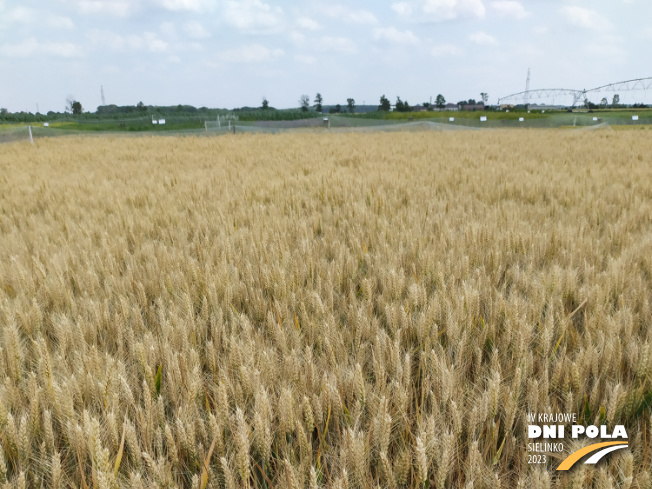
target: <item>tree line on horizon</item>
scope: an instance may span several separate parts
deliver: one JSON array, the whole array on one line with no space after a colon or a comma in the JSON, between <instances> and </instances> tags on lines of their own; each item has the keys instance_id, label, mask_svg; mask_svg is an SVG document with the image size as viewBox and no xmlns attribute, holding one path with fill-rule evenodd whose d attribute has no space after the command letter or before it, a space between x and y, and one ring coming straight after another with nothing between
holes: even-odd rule
<instances>
[{"instance_id":1,"label":"tree line on horizon","mask_svg":"<svg viewBox=\"0 0 652 489\"><path fill-rule=\"evenodd\" d=\"M179 113L186 114L209 113L214 111L229 112L259 110L297 110L292 108L284 109L277 109L269 104L269 100L263 95L261 107L251 107L247 106L231 109L225 109L202 107L198 108L191 105L181 104L169 106L162 106L146 105L141 101L134 105L119 106L114 104L101 105L97 107L95 112L85 111L82 103L73 96L67 96L65 105L64 112L49 111L45 114L38 112L34 113L22 111L13 113L4 108L0 108L0 119L5 119L12 115L37 116L47 115L49 117L65 114L80 116L86 114L92 114L100 116L121 115L144 115L148 113L159 114ZM317 93L311 107L309 95L300 95L298 111L308 112L312 109L316 112L323 112L324 100L321 93ZM329 107L329 113L340 113L344 111L351 113L355 113L356 103L355 98L347 98L346 105L336 104ZM427 109L443 108L447 102L443 95L438 94L434 104L425 102L421 105ZM395 106L398 112L408 112L413 109L407 101L402 101L398 95ZM391 102L382 94L377 111L391 111ZM460 101L457 105L477 104L473 98L466 101ZM483 102L486 104L487 94L482 93Z\"/></svg>"},{"instance_id":2,"label":"tree line on horizon","mask_svg":"<svg viewBox=\"0 0 652 489\"><path fill-rule=\"evenodd\" d=\"M429 102L424 102L420 105L428 111L441 110L445 108L447 103L445 97L441 94L437 94L434 104ZM471 105L481 105L486 106L488 99L488 93L482 91L480 102L473 99L459 101L456 105L460 106ZM397 112L410 112L414 110L407 100L403 101L398 95L394 107ZM382 112L388 112L392 110L392 105L389 99L384 95L381 95L377 111ZM312 107L316 112L323 113L323 97L321 93L317 93L313 102ZM304 93L299 99L300 109L307 113L310 109L310 97ZM356 105L354 98L347 98L346 111L354 114ZM329 113L341 113L344 108L341 104L337 104L329 108ZM262 109L265 109L268 102L264 96L263 101Z\"/></svg>"},{"instance_id":3,"label":"tree line on horizon","mask_svg":"<svg viewBox=\"0 0 652 489\"><path fill-rule=\"evenodd\" d=\"M128 119L149 116L175 116L186 117L195 115L206 118L233 113L239 114L242 120L254 120L266 118L277 119L294 119L312 117L312 113L322 113L326 111L331 114L347 113L351 114L356 113L356 102L354 98L346 98L346 104L325 105L323 95L318 92L312 102L307 94L300 95L298 108L278 109L272 106L267 98L263 95L261 105L256 107L247 106L231 109L200 107L184 104L166 106L146 105L141 101L134 105L121 106L110 104L98 106L95 112L85 111L81 102L72 96L67 97L64 112L49 111L45 114L21 111L12 113L5 108L0 108L0 121L9 122L23 122L46 121L55 118L74 116L104 119L123 117ZM436 95L434 103L424 102L415 106L397 96L394 105L383 93L375 111L380 112L411 112L417 107L430 111L443 110L447 105L447 101L443 94ZM610 104L606 97L597 104L586 100L584 106L589 109L620 108L646 108L650 106L641 103L630 105L621 104L619 95L615 94ZM482 91L478 100L472 98L459 101L454 105L461 106L483 106L485 111L491 108L488 104L488 93ZM374 105L365 105L363 112L375 112L368 109Z\"/></svg>"}]
</instances>

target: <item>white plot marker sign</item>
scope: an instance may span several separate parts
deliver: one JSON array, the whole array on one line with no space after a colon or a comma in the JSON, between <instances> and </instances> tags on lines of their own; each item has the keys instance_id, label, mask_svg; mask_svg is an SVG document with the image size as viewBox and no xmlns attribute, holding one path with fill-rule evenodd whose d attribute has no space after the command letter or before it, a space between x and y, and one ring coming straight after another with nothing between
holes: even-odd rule
<instances>
[{"instance_id":1,"label":"white plot marker sign","mask_svg":"<svg viewBox=\"0 0 652 489\"><path fill-rule=\"evenodd\" d=\"M524 118L522 117L520 117L519 120L519 122L524 122Z\"/></svg>"},{"instance_id":2,"label":"white plot marker sign","mask_svg":"<svg viewBox=\"0 0 652 489\"><path fill-rule=\"evenodd\" d=\"M449 122L454 122L455 120L455 118L453 117L449 117Z\"/></svg>"},{"instance_id":3,"label":"white plot marker sign","mask_svg":"<svg viewBox=\"0 0 652 489\"><path fill-rule=\"evenodd\" d=\"M158 122L159 125L164 125L166 122L166 120L164 119L159 119Z\"/></svg>"},{"instance_id":4,"label":"white plot marker sign","mask_svg":"<svg viewBox=\"0 0 652 489\"><path fill-rule=\"evenodd\" d=\"M637 121L639 120L639 116L637 115L633 115L632 118L633 121Z\"/></svg>"},{"instance_id":5,"label":"white plot marker sign","mask_svg":"<svg viewBox=\"0 0 652 489\"><path fill-rule=\"evenodd\" d=\"M485 122L487 121L487 117L485 116L481 116L480 119L481 122Z\"/></svg>"},{"instance_id":6,"label":"white plot marker sign","mask_svg":"<svg viewBox=\"0 0 652 489\"><path fill-rule=\"evenodd\" d=\"M152 123L153 124L155 125L158 124L158 120L154 120L153 118Z\"/></svg>"},{"instance_id":7,"label":"white plot marker sign","mask_svg":"<svg viewBox=\"0 0 652 489\"><path fill-rule=\"evenodd\" d=\"M593 117L593 121L598 121L598 118L597 117Z\"/></svg>"}]
</instances>

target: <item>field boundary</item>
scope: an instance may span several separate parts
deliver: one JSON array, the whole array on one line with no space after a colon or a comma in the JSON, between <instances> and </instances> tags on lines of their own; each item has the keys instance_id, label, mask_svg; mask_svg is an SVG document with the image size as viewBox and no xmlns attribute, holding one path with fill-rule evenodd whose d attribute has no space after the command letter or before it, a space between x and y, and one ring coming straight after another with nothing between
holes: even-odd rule
<instances>
[{"instance_id":1,"label":"field boundary","mask_svg":"<svg viewBox=\"0 0 652 489\"><path fill-rule=\"evenodd\" d=\"M447 120L442 118L408 120L402 119L373 119L333 116L316 119L289 121L238 121L234 124L215 126L206 125L200 129L169 129L153 131L92 131L70 128L48 127L31 125L0 125L0 143L20 141L30 141L30 128L34 140L52 137L74 136L95 137L101 136L120 137L134 137L187 136L204 137L248 133L272 134L289 133L358 133L420 131L452 131L500 129L566 129L589 130L622 128L641 129L652 127L652 118L635 121L628 121L621 118L614 119L596 118L588 116L567 118L535 118L525 121L514 119L490 119L483 121L478 118L451 118Z\"/></svg>"}]
</instances>

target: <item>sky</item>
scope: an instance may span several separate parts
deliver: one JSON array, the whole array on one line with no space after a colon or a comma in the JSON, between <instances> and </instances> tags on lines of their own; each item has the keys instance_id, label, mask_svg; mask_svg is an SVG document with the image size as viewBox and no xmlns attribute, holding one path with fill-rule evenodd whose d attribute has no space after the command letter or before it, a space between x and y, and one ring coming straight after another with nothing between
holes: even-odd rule
<instances>
[{"instance_id":1,"label":"sky","mask_svg":"<svg viewBox=\"0 0 652 489\"><path fill-rule=\"evenodd\" d=\"M0 106L13 111L64 111L68 96L80 101L85 110L95 111L102 103L101 86L108 104L188 105L227 108L260 105L264 96L276 108L298 107L302 93L313 99L318 91L326 104L345 104L349 96L359 104L378 104L382 94L394 102L397 96L413 105L443 94L449 103L479 97L486 91L492 104L500 97L524 90L528 69L532 70L530 88L590 88L623 80L652 76L650 53L652 45L652 2L645 0L319 0L0 0ZM621 102L651 101L648 93L621 94Z\"/></svg>"}]
</instances>

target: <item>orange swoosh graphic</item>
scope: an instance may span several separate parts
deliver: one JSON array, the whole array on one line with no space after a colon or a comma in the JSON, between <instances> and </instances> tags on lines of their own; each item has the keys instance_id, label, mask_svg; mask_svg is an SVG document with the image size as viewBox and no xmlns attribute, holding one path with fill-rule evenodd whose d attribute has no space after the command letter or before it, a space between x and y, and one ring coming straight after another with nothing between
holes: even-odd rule
<instances>
[{"instance_id":1,"label":"orange swoosh graphic","mask_svg":"<svg viewBox=\"0 0 652 489\"><path fill-rule=\"evenodd\" d=\"M586 455L592 452L602 448L617 445L627 445L627 442L603 442L601 443L593 444L583 448L574 452L565 459L559 466L556 470L559 471L564 471L568 470L579 460Z\"/></svg>"}]
</instances>

